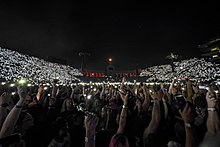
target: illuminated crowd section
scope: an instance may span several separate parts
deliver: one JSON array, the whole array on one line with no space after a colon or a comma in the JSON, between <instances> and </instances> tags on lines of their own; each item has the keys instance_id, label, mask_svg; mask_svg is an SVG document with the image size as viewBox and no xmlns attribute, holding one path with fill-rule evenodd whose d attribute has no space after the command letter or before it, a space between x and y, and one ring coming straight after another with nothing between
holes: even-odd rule
<instances>
[{"instance_id":1,"label":"illuminated crowd section","mask_svg":"<svg viewBox=\"0 0 220 147\"><path fill-rule=\"evenodd\" d=\"M188 77L195 80L203 82L214 81L218 80L220 76L220 70L219 65L209 62L205 61L205 59L203 59L193 58L193 59L178 61L180 62L174 62L174 71L172 71L172 69L171 65L164 65L149 67L141 71L140 76L143 77L148 77L148 80L151 81L169 81L175 77Z\"/></svg>"},{"instance_id":2,"label":"illuminated crowd section","mask_svg":"<svg viewBox=\"0 0 220 147\"><path fill-rule=\"evenodd\" d=\"M38 83L43 81L44 84L50 86L52 82L56 79L59 81L58 85L70 85L76 83L83 85L91 84L92 83L80 81L79 77L84 75L77 69L67 65L63 65L46 61L45 60L30 56L21 54L17 52L8 49L0 48L0 71L1 69L0 79L5 79L1 81L3 85L7 82L12 87L19 82L24 82L29 83L29 86L38 84ZM141 78L145 78L144 82L149 83L163 82L170 83L174 77L178 77L179 78L184 77L188 77L194 80L203 82L214 81L218 81L220 74L220 70L219 65L213 64L215 63L208 62L204 59L192 58L193 59L178 61L180 62L174 62L174 67L172 68L170 64L164 65L155 66L144 68L146 69L141 70L139 77ZM120 81L116 81L115 83L109 83L113 85L118 85ZM128 79L128 84L133 84L133 81ZM102 84L102 82L94 84L98 85Z\"/></svg>"},{"instance_id":3,"label":"illuminated crowd section","mask_svg":"<svg viewBox=\"0 0 220 147\"><path fill-rule=\"evenodd\" d=\"M61 83L70 83L73 81L78 80L77 76L82 76L82 73L77 69L67 65L63 65L55 63L48 62L42 59L18 53L18 52L7 49L1 48L0 46L0 77L1 79L5 79L7 81L12 81L14 82L20 79L26 79L31 83L37 83L40 81L44 81L50 83L55 79L59 79L60 84Z\"/></svg>"}]
</instances>

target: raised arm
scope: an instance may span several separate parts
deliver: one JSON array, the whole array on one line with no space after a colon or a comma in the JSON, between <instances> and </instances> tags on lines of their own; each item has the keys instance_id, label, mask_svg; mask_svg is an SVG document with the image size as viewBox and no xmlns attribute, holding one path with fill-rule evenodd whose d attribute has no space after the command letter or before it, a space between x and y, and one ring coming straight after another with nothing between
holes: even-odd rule
<instances>
[{"instance_id":1,"label":"raised arm","mask_svg":"<svg viewBox=\"0 0 220 147\"><path fill-rule=\"evenodd\" d=\"M194 147L196 146L195 142L196 142L194 130L192 123L193 123L192 111L190 106L188 102L181 113L181 110L179 110L180 113L185 125L186 138L185 143L185 147Z\"/></svg>"},{"instance_id":2,"label":"raised arm","mask_svg":"<svg viewBox=\"0 0 220 147\"><path fill-rule=\"evenodd\" d=\"M86 117L84 122L86 131L85 142L85 147L95 147L95 141L96 127L98 123L98 118L94 115L90 115Z\"/></svg>"},{"instance_id":3,"label":"raised arm","mask_svg":"<svg viewBox=\"0 0 220 147\"><path fill-rule=\"evenodd\" d=\"M132 93L135 95L137 95L138 86L136 80L134 80L134 85L133 86Z\"/></svg>"},{"instance_id":4,"label":"raised arm","mask_svg":"<svg viewBox=\"0 0 220 147\"><path fill-rule=\"evenodd\" d=\"M125 78L123 78L122 83L121 83L119 91L120 96L121 100L122 98L123 104L119 120L119 126L117 132L117 134L121 134L125 132L124 131L126 125L127 111L128 97L128 93L125 92L124 89L125 88L124 85Z\"/></svg>"},{"instance_id":5,"label":"raised arm","mask_svg":"<svg viewBox=\"0 0 220 147\"><path fill-rule=\"evenodd\" d=\"M57 96L59 92L59 88L57 87L55 82L54 81L52 89L52 93L50 97L49 98L49 109L54 108L55 105L57 101Z\"/></svg>"},{"instance_id":6,"label":"raised arm","mask_svg":"<svg viewBox=\"0 0 220 147\"><path fill-rule=\"evenodd\" d=\"M143 110L147 110L150 104L150 95L148 90L147 89L146 85L144 84L142 88L143 90L144 97L144 101L142 105Z\"/></svg>"},{"instance_id":7,"label":"raised arm","mask_svg":"<svg viewBox=\"0 0 220 147\"><path fill-rule=\"evenodd\" d=\"M192 101L193 95L193 91L192 82L189 80L186 81L187 89L187 101L193 102Z\"/></svg>"},{"instance_id":8,"label":"raised arm","mask_svg":"<svg viewBox=\"0 0 220 147\"><path fill-rule=\"evenodd\" d=\"M125 76L124 78L123 76L122 81L120 85L121 90L123 87L124 89L125 84L124 86L125 80Z\"/></svg>"},{"instance_id":9,"label":"raised arm","mask_svg":"<svg viewBox=\"0 0 220 147\"><path fill-rule=\"evenodd\" d=\"M27 95L26 89L23 87L18 87L18 89L19 101L17 103L9 113L6 118L1 129L0 134L0 138L9 136L9 135L13 133L15 125L18 119L21 112L22 107Z\"/></svg>"},{"instance_id":10,"label":"raised arm","mask_svg":"<svg viewBox=\"0 0 220 147\"><path fill-rule=\"evenodd\" d=\"M53 83L52 92L52 97L55 98L58 94L59 89L56 85L56 83Z\"/></svg>"},{"instance_id":11,"label":"raised arm","mask_svg":"<svg viewBox=\"0 0 220 147\"><path fill-rule=\"evenodd\" d=\"M173 87L175 80L175 79L173 79L172 82L169 87L169 88L168 92L171 96Z\"/></svg>"},{"instance_id":12,"label":"raised arm","mask_svg":"<svg viewBox=\"0 0 220 147\"><path fill-rule=\"evenodd\" d=\"M74 92L75 90L72 86L71 88L71 93L70 98L73 99L74 97Z\"/></svg>"},{"instance_id":13,"label":"raised arm","mask_svg":"<svg viewBox=\"0 0 220 147\"><path fill-rule=\"evenodd\" d=\"M120 116L119 122L119 126L117 132L118 133L124 133L124 130L126 125L127 111L128 98L128 94L126 93L127 94L123 93L120 93L120 96L123 102L122 110Z\"/></svg>"},{"instance_id":14,"label":"raised arm","mask_svg":"<svg viewBox=\"0 0 220 147\"><path fill-rule=\"evenodd\" d=\"M7 111L8 101L7 93L5 91L0 97L0 130L1 128L1 127L7 115Z\"/></svg>"},{"instance_id":15,"label":"raised arm","mask_svg":"<svg viewBox=\"0 0 220 147\"><path fill-rule=\"evenodd\" d=\"M211 92L207 92L206 97L206 99L208 107L207 109L208 109L207 127L207 133L212 134L217 134L215 133L219 132L220 128L220 125L219 118L216 106L217 106L217 100Z\"/></svg>"},{"instance_id":16,"label":"raised arm","mask_svg":"<svg viewBox=\"0 0 220 147\"><path fill-rule=\"evenodd\" d=\"M102 90L100 94L100 99L104 100L105 88L105 83L103 83L102 86Z\"/></svg>"},{"instance_id":17,"label":"raised arm","mask_svg":"<svg viewBox=\"0 0 220 147\"><path fill-rule=\"evenodd\" d=\"M37 101L41 101L40 100L43 90L43 86L44 85L40 84L39 83L38 90L36 97Z\"/></svg>"},{"instance_id":18,"label":"raised arm","mask_svg":"<svg viewBox=\"0 0 220 147\"><path fill-rule=\"evenodd\" d=\"M147 140L149 134L154 133L156 133L158 129L161 118L160 103L160 102L162 98L160 94L158 93L160 92L156 92L153 96L152 94L152 98L154 99L154 103L152 113L152 117L150 122L147 128L144 130L143 139L144 145L146 141L146 138Z\"/></svg>"}]
</instances>

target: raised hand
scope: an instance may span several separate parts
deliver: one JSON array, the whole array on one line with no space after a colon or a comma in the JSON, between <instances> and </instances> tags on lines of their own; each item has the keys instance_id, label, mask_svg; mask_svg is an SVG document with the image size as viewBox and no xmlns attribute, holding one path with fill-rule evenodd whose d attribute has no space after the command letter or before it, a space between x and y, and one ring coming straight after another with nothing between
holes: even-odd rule
<instances>
[{"instance_id":1,"label":"raised hand","mask_svg":"<svg viewBox=\"0 0 220 147\"><path fill-rule=\"evenodd\" d=\"M38 92L41 93L42 93L43 89L43 85L41 84L39 84L38 88Z\"/></svg>"},{"instance_id":2,"label":"raised hand","mask_svg":"<svg viewBox=\"0 0 220 147\"><path fill-rule=\"evenodd\" d=\"M195 94L198 94L199 93L199 89L198 85L193 85L192 87Z\"/></svg>"},{"instance_id":3,"label":"raised hand","mask_svg":"<svg viewBox=\"0 0 220 147\"><path fill-rule=\"evenodd\" d=\"M27 89L24 87L18 86L17 88L19 97L21 98L19 99L25 100L27 95Z\"/></svg>"},{"instance_id":4,"label":"raised hand","mask_svg":"<svg viewBox=\"0 0 220 147\"><path fill-rule=\"evenodd\" d=\"M13 108L9 113L6 118L2 126L2 128L0 132L0 138L8 136L14 132L15 125L18 119L21 112L21 107L22 109L25 100L27 96L27 92L25 87L18 86L17 88L19 97L20 98L19 100Z\"/></svg>"},{"instance_id":5,"label":"raised hand","mask_svg":"<svg viewBox=\"0 0 220 147\"><path fill-rule=\"evenodd\" d=\"M41 95L43 91L43 86L41 82L38 86L38 91L36 97L37 100L39 101L41 97Z\"/></svg>"},{"instance_id":6,"label":"raised hand","mask_svg":"<svg viewBox=\"0 0 220 147\"><path fill-rule=\"evenodd\" d=\"M89 115L85 117L84 123L86 130L85 143L85 147L95 147L95 138L96 130L95 132L98 122L98 117L97 117L94 115Z\"/></svg>"},{"instance_id":7,"label":"raised hand","mask_svg":"<svg viewBox=\"0 0 220 147\"><path fill-rule=\"evenodd\" d=\"M136 100L135 105L136 108L138 108L138 110L141 110L142 106L142 102L140 100Z\"/></svg>"},{"instance_id":8,"label":"raised hand","mask_svg":"<svg viewBox=\"0 0 220 147\"><path fill-rule=\"evenodd\" d=\"M182 118L185 123L192 123L193 122L192 111L191 107L190 107L189 103L186 103L185 107L184 107L183 111L179 110L179 112Z\"/></svg>"},{"instance_id":9,"label":"raised hand","mask_svg":"<svg viewBox=\"0 0 220 147\"><path fill-rule=\"evenodd\" d=\"M143 91L144 96L146 97L149 93L149 91L146 85L147 84L143 84L143 86L141 88Z\"/></svg>"},{"instance_id":10,"label":"raised hand","mask_svg":"<svg viewBox=\"0 0 220 147\"><path fill-rule=\"evenodd\" d=\"M161 91L157 92L153 92L155 93L151 94L151 97L155 100L162 100L162 94L159 92Z\"/></svg>"},{"instance_id":11,"label":"raised hand","mask_svg":"<svg viewBox=\"0 0 220 147\"><path fill-rule=\"evenodd\" d=\"M120 91L120 96L122 100L124 105L127 105L128 101L128 92L126 93L121 93Z\"/></svg>"},{"instance_id":12,"label":"raised hand","mask_svg":"<svg viewBox=\"0 0 220 147\"><path fill-rule=\"evenodd\" d=\"M0 105L4 104L8 104L9 100L7 92L6 92L2 93L2 95L0 97Z\"/></svg>"},{"instance_id":13,"label":"raised hand","mask_svg":"<svg viewBox=\"0 0 220 147\"><path fill-rule=\"evenodd\" d=\"M136 86L134 90L135 97L136 96L138 96L138 92L139 90L137 86Z\"/></svg>"},{"instance_id":14,"label":"raised hand","mask_svg":"<svg viewBox=\"0 0 220 147\"><path fill-rule=\"evenodd\" d=\"M125 77L122 78L122 83L126 82L125 81Z\"/></svg>"},{"instance_id":15,"label":"raised hand","mask_svg":"<svg viewBox=\"0 0 220 147\"><path fill-rule=\"evenodd\" d=\"M206 93L206 99L208 107L209 108L215 108L217 104L217 99L216 99L214 94L209 91Z\"/></svg>"},{"instance_id":16,"label":"raised hand","mask_svg":"<svg viewBox=\"0 0 220 147\"><path fill-rule=\"evenodd\" d=\"M120 88L124 88L125 78L124 76L122 79L122 81L120 87Z\"/></svg>"}]
</instances>

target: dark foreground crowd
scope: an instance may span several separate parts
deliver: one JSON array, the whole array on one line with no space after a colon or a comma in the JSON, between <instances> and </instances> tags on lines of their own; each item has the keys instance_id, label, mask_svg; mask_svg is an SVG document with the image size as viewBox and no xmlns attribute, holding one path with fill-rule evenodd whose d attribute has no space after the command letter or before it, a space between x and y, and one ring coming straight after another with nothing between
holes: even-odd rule
<instances>
[{"instance_id":1,"label":"dark foreground crowd","mask_svg":"<svg viewBox=\"0 0 220 147\"><path fill-rule=\"evenodd\" d=\"M198 146L203 147L220 147L219 120L219 86L211 84L204 88L200 88L199 84L186 78L180 80L174 79L171 84L160 84L148 85L144 83L128 85L123 77L120 85L113 85L105 83L101 85L96 85L58 86L54 83L51 88L45 88L42 83L35 87L27 87L24 85L17 87L17 94L11 96L10 90L1 85L0 106L0 147L64 147L156 147L194 147Z\"/></svg>"}]
</instances>

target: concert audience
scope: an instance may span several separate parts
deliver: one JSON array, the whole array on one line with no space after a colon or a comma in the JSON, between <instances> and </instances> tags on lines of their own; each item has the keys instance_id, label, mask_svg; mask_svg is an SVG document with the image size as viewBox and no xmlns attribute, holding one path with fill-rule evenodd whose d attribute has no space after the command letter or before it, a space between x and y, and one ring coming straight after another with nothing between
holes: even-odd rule
<instances>
[{"instance_id":1,"label":"concert audience","mask_svg":"<svg viewBox=\"0 0 220 147\"><path fill-rule=\"evenodd\" d=\"M187 147L202 146L217 146L219 135L219 112L218 87L211 84L204 89L201 88L198 83L191 81L187 78L177 79L173 79L171 84L164 83L151 85L142 82L138 85L136 81L133 85L128 85L123 78L120 84L116 86L106 83L99 85L58 86L54 83L52 88L45 89L41 82L38 87L33 88L32 90L24 85L17 87L17 95L11 95L6 91L1 93L0 100L1 127L0 136L0 142L2 146L46 146L50 147L59 146L76 146L83 147L105 146L114 147L118 146L135 147L145 147L156 146L161 147L166 146L170 147L175 146L183 146Z\"/></svg>"},{"instance_id":2,"label":"concert audience","mask_svg":"<svg viewBox=\"0 0 220 147\"><path fill-rule=\"evenodd\" d=\"M136 81L132 82L128 81L124 78L118 83L111 83L105 82L97 84L95 83L76 83L76 81L71 81L72 76L78 74L78 70L74 69L76 73L66 73L62 76L62 70L70 71L72 68L49 63L39 59L21 55L16 52L1 49L6 57L10 57L10 62L5 59L10 68L12 61L17 61L22 67L27 68L34 66L32 63L40 63L35 65L37 67L44 66L49 66L58 69L60 78L46 79L50 76L46 74L48 67L37 69L33 68L32 72L36 70L45 75L42 79L35 75L31 78L38 78L33 81L38 81L37 86L33 84L28 86L28 81L16 84L17 88L9 82L10 78L5 78L6 80L0 83L0 146L5 147L12 146L27 147L114 147L194 147L198 146L203 147L214 147L219 146L220 129L219 110L219 100L220 88L218 82L211 82L219 73L209 76L215 69L214 65L201 60L193 59L174 63L175 67L173 73L167 65L148 68L142 72L142 76L148 76L150 81L158 80L154 83L146 83L142 81ZM22 73L13 72L9 71L11 75L20 77ZM33 59L26 67L23 61L29 59ZM8 75L5 68L2 72L2 78ZM72 83L64 84L66 77ZM12 52L20 58L11 57ZM193 71L186 74L186 70ZM203 67L204 73L200 72Z\"/></svg>"}]
</instances>

